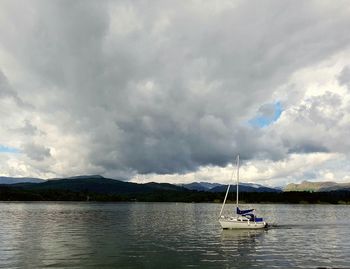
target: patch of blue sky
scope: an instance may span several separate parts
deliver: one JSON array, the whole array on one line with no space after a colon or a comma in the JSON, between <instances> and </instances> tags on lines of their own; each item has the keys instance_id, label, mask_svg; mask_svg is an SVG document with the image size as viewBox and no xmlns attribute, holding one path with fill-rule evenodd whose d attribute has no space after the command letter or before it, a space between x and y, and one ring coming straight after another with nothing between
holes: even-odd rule
<instances>
[{"instance_id":1,"label":"patch of blue sky","mask_svg":"<svg viewBox=\"0 0 350 269\"><path fill-rule=\"evenodd\" d=\"M249 119L249 124L255 127L261 128L266 127L270 125L278 120L283 110L282 106L280 102L276 102L273 104L274 112L272 116L259 115L256 117L250 120Z\"/></svg>"},{"instance_id":2,"label":"patch of blue sky","mask_svg":"<svg viewBox=\"0 0 350 269\"><path fill-rule=\"evenodd\" d=\"M12 147L10 147L3 145L0 144L0 153L19 153L20 151L19 149Z\"/></svg>"}]
</instances>

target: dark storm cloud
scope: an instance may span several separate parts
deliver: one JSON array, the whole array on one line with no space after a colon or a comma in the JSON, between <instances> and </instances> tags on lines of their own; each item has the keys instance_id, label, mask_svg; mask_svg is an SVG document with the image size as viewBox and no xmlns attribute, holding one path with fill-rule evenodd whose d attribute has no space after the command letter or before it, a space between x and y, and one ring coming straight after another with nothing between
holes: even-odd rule
<instances>
[{"instance_id":1,"label":"dark storm cloud","mask_svg":"<svg viewBox=\"0 0 350 269\"><path fill-rule=\"evenodd\" d=\"M4 29L6 40L4 46L17 57L17 61L40 82L40 87L33 87L33 94L54 96L50 102L33 102L45 119L70 135L84 138L90 151L83 161L88 165L97 166L107 173L111 171L129 172L134 170L143 173L170 173L192 171L203 165L226 165L239 151L243 158L269 158L274 160L285 157L290 149L276 137L264 135L263 131L246 126L246 122L258 113L271 114L273 109L260 105L274 102L272 95L277 87L284 83L294 71L321 61L348 46L350 37L347 33L350 25L350 17L339 5L327 4L319 5L315 2L276 1L254 2L237 1L233 6L217 9L193 2L139 1L134 2L84 1L35 1L31 7L32 13L27 13L15 22L18 32L12 35ZM26 146L28 156L37 160L50 156L48 148Z\"/></svg>"}]
</instances>

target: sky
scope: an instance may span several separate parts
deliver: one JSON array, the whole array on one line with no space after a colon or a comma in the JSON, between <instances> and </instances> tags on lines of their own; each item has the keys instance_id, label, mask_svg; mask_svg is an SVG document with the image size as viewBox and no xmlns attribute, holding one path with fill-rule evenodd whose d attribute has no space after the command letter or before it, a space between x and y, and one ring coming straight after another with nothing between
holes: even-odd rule
<instances>
[{"instance_id":1,"label":"sky","mask_svg":"<svg viewBox=\"0 0 350 269\"><path fill-rule=\"evenodd\" d=\"M135 182L158 182L181 183L200 181L228 183L238 153L242 161L240 173L242 181L277 186L304 181L325 181L350 182L350 158L350 6L347 1L199 1L142 1L76 1L54 0L31 1L1 0L0 8L0 175L5 176L50 178L92 174Z\"/></svg>"}]
</instances>

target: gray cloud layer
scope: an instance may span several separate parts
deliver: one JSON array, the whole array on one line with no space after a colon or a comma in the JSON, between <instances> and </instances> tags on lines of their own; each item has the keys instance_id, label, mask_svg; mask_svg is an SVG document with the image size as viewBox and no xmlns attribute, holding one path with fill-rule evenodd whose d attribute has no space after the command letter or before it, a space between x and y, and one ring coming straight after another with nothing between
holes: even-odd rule
<instances>
[{"instance_id":1,"label":"gray cloud layer","mask_svg":"<svg viewBox=\"0 0 350 269\"><path fill-rule=\"evenodd\" d=\"M310 138L309 134L291 134L285 131L289 126L276 127L272 132L249 126L248 120L260 113L269 115L276 91L295 71L322 61L347 48L349 43L350 12L339 2L297 1L271 1L257 2L235 1L229 3L154 1L36 1L19 5L17 1L3 1L0 28L2 39L1 49L13 58L21 72L13 76L13 83L18 85L18 96L10 91L1 72L1 97L11 94L19 106L21 98L35 107L33 114L23 116L21 128L26 128L26 136L21 143L28 157L35 160L54 159L51 164L53 173L57 164L64 155L59 155L62 145L55 142L61 137L79 142L80 149L73 146L77 169L69 172L70 166L64 168L67 173L89 171L111 174L127 174L133 171L158 174L192 171L204 165L226 165L238 151L244 159L259 158L282 159L292 152L330 151L338 146L326 144L321 136ZM326 126L334 125L336 119L325 118L318 108L322 105L336 106L340 101L338 96L326 95L312 102L311 108L301 108L294 120L295 125L303 115L316 124L321 121ZM340 78L341 83L348 84L348 71L344 70ZM52 138L54 128L59 130L60 137ZM35 122L30 115L41 116Z\"/></svg>"}]
</instances>

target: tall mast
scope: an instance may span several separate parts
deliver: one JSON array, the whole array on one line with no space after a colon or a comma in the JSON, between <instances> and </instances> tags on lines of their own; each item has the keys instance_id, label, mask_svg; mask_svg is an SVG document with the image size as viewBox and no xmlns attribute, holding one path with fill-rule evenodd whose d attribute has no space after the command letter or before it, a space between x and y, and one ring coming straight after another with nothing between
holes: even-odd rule
<instances>
[{"instance_id":1,"label":"tall mast","mask_svg":"<svg viewBox=\"0 0 350 269\"><path fill-rule=\"evenodd\" d=\"M239 155L237 155L237 177L236 192L236 208L238 208L239 194Z\"/></svg>"},{"instance_id":2,"label":"tall mast","mask_svg":"<svg viewBox=\"0 0 350 269\"><path fill-rule=\"evenodd\" d=\"M219 218L220 218L224 208L227 198L227 197L229 193L230 186L233 179L234 171L233 169L231 176L228 186L225 196L221 209L219 216Z\"/></svg>"}]
</instances>

